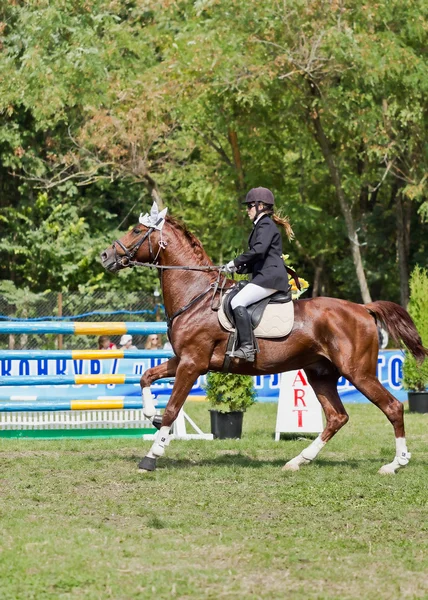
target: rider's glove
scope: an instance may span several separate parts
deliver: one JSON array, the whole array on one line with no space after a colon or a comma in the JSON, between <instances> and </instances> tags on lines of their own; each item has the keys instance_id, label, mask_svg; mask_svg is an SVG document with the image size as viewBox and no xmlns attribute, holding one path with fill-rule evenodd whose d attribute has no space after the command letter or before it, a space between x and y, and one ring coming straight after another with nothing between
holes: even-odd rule
<instances>
[{"instance_id":1,"label":"rider's glove","mask_svg":"<svg viewBox=\"0 0 428 600\"><path fill-rule=\"evenodd\" d=\"M237 269L235 265L233 260L231 261L229 261L225 266L224 264L223 270L227 273L234 273L236 270Z\"/></svg>"}]
</instances>

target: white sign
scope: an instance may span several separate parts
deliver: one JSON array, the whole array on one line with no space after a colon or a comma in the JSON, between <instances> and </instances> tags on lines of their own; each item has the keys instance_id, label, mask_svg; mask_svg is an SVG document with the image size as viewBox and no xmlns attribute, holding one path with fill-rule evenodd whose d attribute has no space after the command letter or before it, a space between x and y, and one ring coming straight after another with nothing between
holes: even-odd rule
<instances>
[{"instance_id":1,"label":"white sign","mask_svg":"<svg viewBox=\"0 0 428 600\"><path fill-rule=\"evenodd\" d=\"M322 408L312 388L309 384L304 370L286 372L282 374L281 378L275 434L275 441L280 440L280 433L294 433L298 432L307 433L320 433L324 429L322 415Z\"/></svg>"}]
</instances>

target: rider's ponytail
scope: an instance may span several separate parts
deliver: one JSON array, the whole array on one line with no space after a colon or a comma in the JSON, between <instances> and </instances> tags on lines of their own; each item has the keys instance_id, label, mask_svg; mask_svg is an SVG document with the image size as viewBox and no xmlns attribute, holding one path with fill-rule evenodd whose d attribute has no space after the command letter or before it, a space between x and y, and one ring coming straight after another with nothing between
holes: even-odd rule
<instances>
[{"instance_id":1,"label":"rider's ponytail","mask_svg":"<svg viewBox=\"0 0 428 600\"><path fill-rule=\"evenodd\" d=\"M294 233L287 216L283 217L273 213L272 216L273 221L278 225L282 226L285 231L287 238L291 241L294 237Z\"/></svg>"}]
</instances>

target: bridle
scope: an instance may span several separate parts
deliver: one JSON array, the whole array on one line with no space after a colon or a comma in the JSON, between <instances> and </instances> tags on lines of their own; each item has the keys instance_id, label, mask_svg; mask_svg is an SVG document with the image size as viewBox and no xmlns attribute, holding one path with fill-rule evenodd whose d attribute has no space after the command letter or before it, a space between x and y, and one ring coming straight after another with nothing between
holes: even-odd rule
<instances>
[{"instance_id":1,"label":"bridle","mask_svg":"<svg viewBox=\"0 0 428 600\"><path fill-rule=\"evenodd\" d=\"M114 250L114 256L116 264L120 264L124 267L134 267L136 261L133 260L139 249L147 238L148 239L149 249L149 254L150 266L157 266L154 263L159 253L161 249L161 243L159 246L158 254L154 256L150 234L154 231L155 227L150 227L137 243L133 247L129 249L118 239L113 242L112 246ZM123 251L125 255L119 256L117 252L117 244ZM156 225L160 223L160 219Z\"/></svg>"}]
</instances>

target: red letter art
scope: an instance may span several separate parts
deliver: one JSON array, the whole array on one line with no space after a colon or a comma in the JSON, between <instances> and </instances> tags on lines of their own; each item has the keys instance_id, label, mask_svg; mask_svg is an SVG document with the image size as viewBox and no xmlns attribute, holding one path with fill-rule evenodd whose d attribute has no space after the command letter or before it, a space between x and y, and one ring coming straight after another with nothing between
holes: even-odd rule
<instances>
[{"instance_id":1,"label":"red letter art","mask_svg":"<svg viewBox=\"0 0 428 600\"><path fill-rule=\"evenodd\" d=\"M293 413L297 412L297 416L298 422L297 424L298 428L302 428L303 426L303 413L308 411L306 410L299 409L297 410L293 410Z\"/></svg>"},{"instance_id":2,"label":"red letter art","mask_svg":"<svg viewBox=\"0 0 428 600\"><path fill-rule=\"evenodd\" d=\"M304 372L300 370L297 373L292 385L293 388L296 384L296 382L299 378L301 385L306 386L308 385L306 379L305 381Z\"/></svg>"},{"instance_id":3,"label":"red letter art","mask_svg":"<svg viewBox=\"0 0 428 600\"><path fill-rule=\"evenodd\" d=\"M298 408L299 402L300 400L302 405L302 406L306 407L306 404L304 399L305 393L305 391L301 389L294 389L294 406Z\"/></svg>"}]
</instances>

